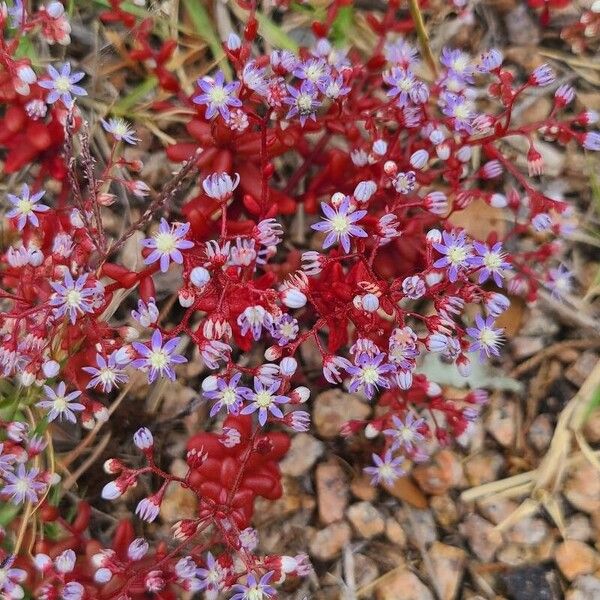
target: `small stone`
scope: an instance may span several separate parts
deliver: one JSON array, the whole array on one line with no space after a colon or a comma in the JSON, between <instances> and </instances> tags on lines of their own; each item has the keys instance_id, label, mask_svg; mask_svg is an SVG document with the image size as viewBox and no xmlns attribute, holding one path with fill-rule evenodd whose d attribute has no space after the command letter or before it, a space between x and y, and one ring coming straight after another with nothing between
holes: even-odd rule
<instances>
[{"instance_id":1,"label":"small stone","mask_svg":"<svg viewBox=\"0 0 600 600\"><path fill-rule=\"evenodd\" d=\"M522 519L506 533L506 539L511 542L526 545L539 545L549 534L549 527L543 519L539 518L528 517Z\"/></svg>"},{"instance_id":2,"label":"small stone","mask_svg":"<svg viewBox=\"0 0 600 600\"><path fill-rule=\"evenodd\" d=\"M528 545L510 542L504 545L497 553L497 561L507 565L516 567L525 564L536 564L541 562L545 562L552 559L554 550L554 543L551 537L547 537L540 545Z\"/></svg>"},{"instance_id":3,"label":"small stone","mask_svg":"<svg viewBox=\"0 0 600 600\"><path fill-rule=\"evenodd\" d=\"M376 586L375 591L377 600L434 600L434 596L431 592L414 573L406 569L401 569L391 575Z\"/></svg>"},{"instance_id":4,"label":"small stone","mask_svg":"<svg viewBox=\"0 0 600 600\"><path fill-rule=\"evenodd\" d=\"M383 485L384 489L391 495L410 504L410 505L420 509L425 509L428 505L427 499L423 493L410 477L404 476L395 480L392 486Z\"/></svg>"},{"instance_id":5,"label":"small stone","mask_svg":"<svg viewBox=\"0 0 600 600\"><path fill-rule=\"evenodd\" d=\"M339 435L342 425L351 420L365 420L370 414L371 410L369 406L365 403L356 395L346 393L337 388L335 388L321 393L316 397L313 414L313 422L319 434L326 439L332 439Z\"/></svg>"},{"instance_id":6,"label":"small stone","mask_svg":"<svg viewBox=\"0 0 600 600\"><path fill-rule=\"evenodd\" d=\"M560 327L557 320L553 318L539 308L533 307L524 322L524 325L521 331L521 334L533 337L540 337L543 339L551 337L559 331Z\"/></svg>"},{"instance_id":7,"label":"small stone","mask_svg":"<svg viewBox=\"0 0 600 600\"><path fill-rule=\"evenodd\" d=\"M572 589L568 591L565 597L565 600L600 600L600 579L598 576L590 575L582 575L584 576L577 577L573 584Z\"/></svg>"},{"instance_id":8,"label":"small stone","mask_svg":"<svg viewBox=\"0 0 600 600\"><path fill-rule=\"evenodd\" d=\"M528 358L544 349L544 340L538 337L532 337L520 335L515 337L511 342L512 351L514 358L518 361Z\"/></svg>"},{"instance_id":9,"label":"small stone","mask_svg":"<svg viewBox=\"0 0 600 600\"><path fill-rule=\"evenodd\" d=\"M505 465L505 461L502 455L497 452L491 451L485 451L468 458L465 462L464 466L466 476L471 486L476 486L493 481L497 480L500 473L503 469Z\"/></svg>"},{"instance_id":10,"label":"small stone","mask_svg":"<svg viewBox=\"0 0 600 600\"><path fill-rule=\"evenodd\" d=\"M438 524L446 529L450 529L452 527L458 522L459 516L457 505L448 494L443 494L445 495L433 496L430 500L430 505Z\"/></svg>"},{"instance_id":11,"label":"small stone","mask_svg":"<svg viewBox=\"0 0 600 600\"><path fill-rule=\"evenodd\" d=\"M584 426L584 433L586 438L591 444L600 443L600 409L597 409L590 414Z\"/></svg>"},{"instance_id":12,"label":"small stone","mask_svg":"<svg viewBox=\"0 0 600 600\"><path fill-rule=\"evenodd\" d=\"M274 501L259 497L255 501L254 523L257 527L265 523L280 521L294 514L303 508L304 502L306 497L302 495L301 489L297 480L288 476L282 476L282 488L283 492L281 498Z\"/></svg>"},{"instance_id":13,"label":"small stone","mask_svg":"<svg viewBox=\"0 0 600 600\"><path fill-rule=\"evenodd\" d=\"M473 553L483 562L491 562L497 550L499 549L503 542L501 534L495 530L493 525L490 522L475 514L471 514L460 524L459 529L460 533L466 538Z\"/></svg>"},{"instance_id":14,"label":"small stone","mask_svg":"<svg viewBox=\"0 0 600 600\"><path fill-rule=\"evenodd\" d=\"M425 546L430 544L437 540L437 527L431 510L421 510L407 507L407 511L401 509L396 512L396 518L406 532L410 542L417 547Z\"/></svg>"},{"instance_id":15,"label":"small stone","mask_svg":"<svg viewBox=\"0 0 600 600\"><path fill-rule=\"evenodd\" d=\"M577 360L565 371L565 377L574 385L579 388L587 378L597 363L599 358L595 352L588 350L581 354Z\"/></svg>"},{"instance_id":16,"label":"small stone","mask_svg":"<svg viewBox=\"0 0 600 600\"><path fill-rule=\"evenodd\" d=\"M366 539L372 538L382 533L385 528L385 524L382 514L369 502L363 501L350 506L347 512L347 516L350 522L360 536Z\"/></svg>"},{"instance_id":17,"label":"small stone","mask_svg":"<svg viewBox=\"0 0 600 600\"><path fill-rule=\"evenodd\" d=\"M350 490L354 496L361 500L372 502L377 498L378 488L372 484L370 478L365 474L361 474L353 479L350 485Z\"/></svg>"},{"instance_id":18,"label":"small stone","mask_svg":"<svg viewBox=\"0 0 600 600\"><path fill-rule=\"evenodd\" d=\"M171 482L167 487L160 509L160 516L166 522L171 523L183 519L192 519L197 517L197 505L198 501L197 496L192 490L185 488L176 482ZM176 476L184 478L188 471L188 465L183 459L175 459L171 465L171 473Z\"/></svg>"},{"instance_id":19,"label":"small stone","mask_svg":"<svg viewBox=\"0 0 600 600\"><path fill-rule=\"evenodd\" d=\"M392 517L388 517L385 522L385 534L388 540L398 546L403 547L407 544L407 539L404 530L397 520Z\"/></svg>"},{"instance_id":20,"label":"small stone","mask_svg":"<svg viewBox=\"0 0 600 600\"><path fill-rule=\"evenodd\" d=\"M458 486L463 477L463 471L461 463L457 456L449 450L443 449L434 456L432 461L426 464L420 464L413 468L411 473L421 489L426 493L435 495L444 494L448 489Z\"/></svg>"},{"instance_id":21,"label":"small stone","mask_svg":"<svg viewBox=\"0 0 600 600\"><path fill-rule=\"evenodd\" d=\"M429 554L436 580L436 588L439 592L440 600L454 600L464 573L466 558L466 554L464 550L454 546L446 545L436 541L432 545L429 550Z\"/></svg>"},{"instance_id":22,"label":"small stone","mask_svg":"<svg viewBox=\"0 0 600 600\"><path fill-rule=\"evenodd\" d=\"M527 434L528 440L535 449L540 452L546 450L550 443L553 433L554 427L552 417L548 414L544 413L537 416L532 423Z\"/></svg>"},{"instance_id":23,"label":"small stone","mask_svg":"<svg viewBox=\"0 0 600 600\"><path fill-rule=\"evenodd\" d=\"M511 600L555 600L558 596L554 593L549 581L549 573L542 566L525 566L509 570L501 576L503 582Z\"/></svg>"},{"instance_id":24,"label":"small stone","mask_svg":"<svg viewBox=\"0 0 600 600\"><path fill-rule=\"evenodd\" d=\"M560 570L567 580L572 581L578 576L591 574L597 569L600 564L600 555L588 545L582 542L575 540L567 540L557 546L555 557L556 562Z\"/></svg>"},{"instance_id":25,"label":"small stone","mask_svg":"<svg viewBox=\"0 0 600 600\"><path fill-rule=\"evenodd\" d=\"M379 575L379 569L375 560L363 554L357 553L353 555L354 577L356 588L361 589L376 580Z\"/></svg>"},{"instance_id":26,"label":"small stone","mask_svg":"<svg viewBox=\"0 0 600 600\"><path fill-rule=\"evenodd\" d=\"M518 507L517 503L509 499L498 496L491 498L482 500L478 502L478 507L483 516L496 525L497 525L503 521L513 513Z\"/></svg>"},{"instance_id":27,"label":"small stone","mask_svg":"<svg viewBox=\"0 0 600 600\"><path fill-rule=\"evenodd\" d=\"M322 454L324 450L324 444L312 436L306 433L299 433L292 437L290 449L284 458L280 463L282 473L294 477L298 477L308 472Z\"/></svg>"},{"instance_id":28,"label":"small stone","mask_svg":"<svg viewBox=\"0 0 600 600\"><path fill-rule=\"evenodd\" d=\"M486 429L498 443L504 447L509 447L514 443L516 432L517 415L516 414L516 403L513 401L509 401L504 398L499 398L494 401L493 406L486 420Z\"/></svg>"},{"instance_id":29,"label":"small stone","mask_svg":"<svg viewBox=\"0 0 600 600\"><path fill-rule=\"evenodd\" d=\"M568 501L576 508L584 512L591 514L597 513L600 509L600 473L595 466L586 461L586 462L579 463L570 470L569 477L565 483L563 492Z\"/></svg>"},{"instance_id":30,"label":"small stone","mask_svg":"<svg viewBox=\"0 0 600 600\"><path fill-rule=\"evenodd\" d=\"M326 525L342 519L344 515L348 502L349 490L344 472L339 464L333 460L328 462L319 464L316 469L316 487L318 502L318 508L320 521Z\"/></svg>"},{"instance_id":31,"label":"small stone","mask_svg":"<svg viewBox=\"0 0 600 600\"><path fill-rule=\"evenodd\" d=\"M590 519L583 514L578 513L567 519L566 523L565 538L585 542L591 539L593 534Z\"/></svg>"},{"instance_id":32,"label":"small stone","mask_svg":"<svg viewBox=\"0 0 600 600\"><path fill-rule=\"evenodd\" d=\"M334 559L340 554L343 547L351 541L351 527L345 522L336 522L318 531L311 540L309 546L309 552L311 556L318 560L326 561Z\"/></svg>"}]
</instances>

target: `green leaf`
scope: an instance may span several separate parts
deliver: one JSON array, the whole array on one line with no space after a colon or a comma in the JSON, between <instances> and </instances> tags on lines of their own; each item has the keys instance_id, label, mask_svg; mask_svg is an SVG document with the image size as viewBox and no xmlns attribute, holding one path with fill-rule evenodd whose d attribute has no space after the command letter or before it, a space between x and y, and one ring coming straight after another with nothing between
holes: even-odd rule
<instances>
[{"instance_id":1,"label":"green leaf","mask_svg":"<svg viewBox=\"0 0 600 600\"><path fill-rule=\"evenodd\" d=\"M354 23L354 18L355 14L354 9L351 5L347 5L340 8L331 28L331 39L334 45L343 45L352 35Z\"/></svg>"},{"instance_id":2,"label":"green leaf","mask_svg":"<svg viewBox=\"0 0 600 600\"><path fill-rule=\"evenodd\" d=\"M277 25L273 21L263 14L259 13L256 13L256 17L259 24L259 33L272 45L278 48L289 50L297 53L299 48L298 44Z\"/></svg>"},{"instance_id":3,"label":"green leaf","mask_svg":"<svg viewBox=\"0 0 600 600\"><path fill-rule=\"evenodd\" d=\"M219 38L213 27L212 21L201 0L183 0L184 5L200 38L206 41L209 46L216 62L223 62L222 69L227 77L231 78L232 72L228 63L224 61L225 55Z\"/></svg>"},{"instance_id":4,"label":"green leaf","mask_svg":"<svg viewBox=\"0 0 600 600\"><path fill-rule=\"evenodd\" d=\"M143 8L136 5L130 2L123 2L120 7L123 10L136 16L144 18L148 16L148 12ZM106 0L94 0L95 3L105 8L110 8L110 3Z\"/></svg>"},{"instance_id":5,"label":"green leaf","mask_svg":"<svg viewBox=\"0 0 600 600\"><path fill-rule=\"evenodd\" d=\"M150 76L150 77L138 85L126 96L120 100L112 107L111 112L117 115L124 116L130 116L129 114L132 108L138 103L157 86L158 80L155 76Z\"/></svg>"},{"instance_id":6,"label":"green leaf","mask_svg":"<svg viewBox=\"0 0 600 600\"><path fill-rule=\"evenodd\" d=\"M14 519L20 511L21 507L10 503L0 503L0 526L5 527L9 525Z\"/></svg>"},{"instance_id":7,"label":"green leaf","mask_svg":"<svg viewBox=\"0 0 600 600\"><path fill-rule=\"evenodd\" d=\"M586 412L585 414L584 421L586 421L595 410L600 407L600 387L597 388L588 405L586 408Z\"/></svg>"},{"instance_id":8,"label":"green leaf","mask_svg":"<svg viewBox=\"0 0 600 600\"><path fill-rule=\"evenodd\" d=\"M424 356L422 363L417 367L416 372L424 374L432 381L442 386L449 386L460 389L466 387L473 389L481 388L519 393L524 388L520 382L503 374L502 370L493 367L486 363L481 364L476 353L469 357L472 367L470 375L466 378L460 375L455 365L442 362L437 354L430 352Z\"/></svg>"}]
</instances>

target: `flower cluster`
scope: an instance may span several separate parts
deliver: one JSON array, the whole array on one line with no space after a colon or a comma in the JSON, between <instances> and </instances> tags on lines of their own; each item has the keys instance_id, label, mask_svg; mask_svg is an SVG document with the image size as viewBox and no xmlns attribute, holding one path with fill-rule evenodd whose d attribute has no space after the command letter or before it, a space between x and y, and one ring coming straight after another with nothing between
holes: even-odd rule
<instances>
[{"instance_id":1,"label":"flower cluster","mask_svg":"<svg viewBox=\"0 0 600 600\"><path fill-rule=\"evenodd\" d=\"M145 598L203 591L207 599L226 593L232 600L269 600L286 577L306 576L311 571L307 557L261 555L258 534L251 526L256 498L275 500L283 493L278 463L289 449L291 435L311 429L311 391L339 385L377 408L371 420L348 422L340 433L363 436L372 444L372 464L362 465L375 484L390 485L435 449L468 432L487 399L487 392L469 388L459 400L422 371L426 359L452 364L468 384L473 362L497 359L505 336L498 321L516 296L533 302L542 287L566 303L574 286L562 247L554 238L573 230L574 206L548 195L536 179L545 173L543 143L570 145L583 151L600 151L600 133L589 129L599 118L593 111L575 110L576 92L570 85L558 85L553 68L546 63L527 73L504 67L504 57L497 48L470 57L464 50L444 47L438 60L424 66L407 25L396 23L398 2L389 2L382 21L370 15L374 54L333 44L332 25L345 1L332 1L325 23L314 23L310 45L297 50L276 49L264 56L256 48L258 24L255 3L240 2L241 9L251 9L241 36L232 31L219 50L221 69L198 78L192 90L171 65L178 41L161 39L153 17L138 20L128 4L112 0L100 18L123 33L123 26L132 32L122 49L145 82L159 87L151 111L184 115L186 132L144 131L152 142L173 141L165 151L172 162L184 164L157 190L141 177L143 152L128 153L145 136L119 115L104 114L96 127L107 152L96 152L84 71L63 59L41 69L19 51L19 37L66 45L71 31L61 3L53 2L31 14L20 1L0 5L0 149L5 154L5 171L15 174L6 196L9 232L0 258L0 371L7 382L0 443L0 497L13 505L19 516L7 535L11 552L0 563L0 593L17 599L24 589L35 590L36 598ZM101 491L102 501L130 502L135 485L159 482L134 508L136 517L148 523L158 521L168 485L180 485L198 497L197 516L174 524L172 540L160 542L135 536L131 522L119 525L112 547L89 536L90 506L72 520L60 516L59 504L67 496L57 475L52 442L54 426L77 432L80 426L92 430L80 444L85 449L134 386L162 384L184 377L196 388L208 420L188 441L184 475L172 475L156 463L154 423L136 431L133 444L144 456L144 466L126 466L117 456L104 463L110 478ZM37 511L65 534L60 543L39 544L32 566L23 545L29 517ZM523 123L514 118L521 101L547 91L553 106L541 121ZM484 232L470 225L481 210L503 215ZM520 138L527 150L518 158L507 138ZM466 11L465 2L455 2L457 11Z\"/></svg>"}]
</instances>

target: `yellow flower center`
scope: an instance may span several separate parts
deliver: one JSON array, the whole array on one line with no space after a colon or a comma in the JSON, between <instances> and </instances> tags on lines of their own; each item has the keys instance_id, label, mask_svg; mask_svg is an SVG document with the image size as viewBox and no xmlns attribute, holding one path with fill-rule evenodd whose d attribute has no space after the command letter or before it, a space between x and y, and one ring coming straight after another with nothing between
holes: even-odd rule
<instances>
[{"instance_id":1,"label":"yellow flower center","mask_svg":"<svg viewBox=\"0 0 600 600\"><path fill-rule=\"evenodd\" d=\"M263 390L256 393L255 397L255 401L258 406L262 408L268 408L272 403L272 395L267 391Z\"/></svg>"},{"instance_id":2,"label":"yellow flower center","mask_svg":"<svg viewBox=\"0 0 600 600\"><path fill-rule=\"evenodd\" d=\"M211 102L212 103L218 106L225 104L228 96L224 88L220 87L213 87L208 94Z\"/></svg>"},{"instance_id":3,"label":"yellow flower center","mask_svg":"<svg viewBox=\"0 0 600 600\"><path fill-rule=\"evenodd\" d=\"M20 199L17 205L18 209L21 214L26 215L32 212L33 204L31 201L24 199Z\"/></svg>"},{"instance_id":4,"label":"yellow flower center","mask_svg":"<svg viewBox=\"0 0 600 600\"><path fill-rule=\"evenodd\" d=\"M161 370L169 364L169 358L167 354L161 349L161 350L152 351L148 357L148 362L154 369Z\"/></svg>"},{"instance_id":5,"label":"yellow flower center","mask_svg":"<svg viewBox=\"0 0 600 600\"><path fill-rule=\"evenodd\" d=\"M69 290L65 298L65 303L69 306L74 307L78 307L81 302L81 293L77 290L73 289Z\"/></svg>"},{"instance_id":6,"label":"yellow flower center","mask_svg":"<svg viewBox=\"0 0 600 600\"><path fill-rule=\"evenodd\" d=\"M56 91L63 93L69 92L71 88L71 83L68 77L64 76L61 76L54 80L54 86Z\"/></svg>"},{"instance_id":7,"label":"yellow flower center","mask_svg":"<svg viewBox=\"0 0 600 600\"><path fill-rule=\"evenodd\" d=\"M343 233L347 230L349 225L347 217L341 215L337 215L330 220L333 231L339 234Z\"/></svg>"},{"instance_id":8,"label":"yellow flower center","mask_svg":"<svg viewBox=\"0 0 600 600\"><path fill-rule=\"evenodd\" d=\"M168 254L176 249L176 238L170 233L158 233L155 237L156 247L158 251L164 254Z\"/></svg>"}]
</instances>

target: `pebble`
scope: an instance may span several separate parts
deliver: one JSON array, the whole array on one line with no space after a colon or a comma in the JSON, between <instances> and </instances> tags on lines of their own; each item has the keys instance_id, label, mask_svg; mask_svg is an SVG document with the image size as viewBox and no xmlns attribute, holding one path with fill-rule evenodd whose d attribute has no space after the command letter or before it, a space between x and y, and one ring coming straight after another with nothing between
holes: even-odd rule
<instances>
[{"instance_id":1,"label":"pebble","mask_svg":"<svg viewBox=\"0 0 600 600\"><path fill-rule=\"evenodd\" d=\"M348 519L358 534L363 538L370 539L384 532L385 526L385 522L383 517L379 511L369 502L363 501L354 504L349 507L347 513Z\"/></svg>"},{"instance_id":2,"label":"pebble","mask_svg":"<svg viewBox=\"0 0 600 600\"><path fill-rule=\"evenodd\" d=\"M330 525L318 531L311 540L309 546L309 552L311 556L318 560L327 561L336 558L340 553L343 547L350 542L351 536L351 529L348 523L342 521Z\"/></svg>"},{"instance_id":3,"label":"pebble","mask_svg":"<svg viewBox=\"0 0 600 600\"><path fill-rule=\"evenodd\" d=\"M167 488L160 509L160 516L165 522L172 523L181 519L192 519L197 517L197 505L198 501L197 496L193 491L183 487L179 484L175 482L171 482ZM185 460L179 459L175 459L171 465L170 471L173 475L184 478L188 471L188 466Z\"/></svg>"},{"instance_id":4,"label":"pebble","mask_svg":"<svg viewBox=\"0 0 600 600\"><path fill-rule=\"evenodd\" d=\"M360 589L376 580L379 575L379 569L376 561L369 557L359 553L353 554L354 570L354 577L356 588Z\"/></svg>"},{"instance_id":5,"label":"pebble","mask_svg":"<svg viewBox=\"0 0 600 600\"><path fill-rule=\"evenodd\" d=\"M519 544L530 545L539 545L549 534L549 527L544 519L531 517L527 517L522 519L509 530L506 533L506 539L511 542Z\"/></svg>"},{"instance_id":6,"label":"pebble","mask_svg":"<svg viewBox=\"0 0 600 600\"><path fill-rule=\"evenodd\" d=\"M578 513L567 519L565 535L566 538L584 542L590 540L593 534L590 519L583 514Z\"/></svg>"},{"instance_id":7,"label":"pebble","mask_svg":"<svg viewBox=\"0 0 600 600\"><path fill-rule=\"evenodd\" d=\"M394 544L400 547L404 547L406 545L407 541L406 533L398 521L392 517L388 517L385 522L385 534L388 540Z\"/></svg>"},{"instance_id":8,"label":"pebble","mask_svg":"<svg viewBox=\"0 0 600 600\"><path fill-rule=\"evenodd\" d=\"M565 600L600 600L600 579L598 576L588 575L582 575L584 576L577 577L573 583L573 587L568 591L565 597Z\"/></svg>"},{"instance_id":9,"label":"pebble","mask_svg":"<svg viewBox=\"0 0 600 600\"><path fill-rule=\"evenodd\" d=\"M557 547L555 555L556 562L562 574L570 581L572 581L579 576L593 573L600 565L600 555L592 548L588 545L580 541L574 540L566 540Z\"/></svg>"},{"instance_id":10,"label":"pebble","mask_svg":"<svg viewBox=\"0 0 600 600\"><path fill-rule=\"evenodd\" d=\"M550 537L544 539L542 543L538 545L529 545L510 542L503 546L497 553L497 558L498 562L513 566L520 566L524 564L537 564L541 562L545 562L552 559L555 546L553 539Z\"/></svg>"},{"instance_id":11,"label":"pebble","mask_svg":"<svg viewBox=\"0 0 600 600\"><path fill-rule=\"evenodd\" d=\"M282 473L294 477L298 477L308 472L311 468L322 455L324 450L324 444L309 434L305 433L297 433L292 439L290 448L284 459L280 462L280 466Z\"/></svg>"},{"instance_id":12,"label":"pebble","mask_svg":"<svg viewBox=\"0 0 600 600\"><path fill-rule=\"evenodd\" d=\"M413 468L411 473L421 489L426 493L434 495L438 495L443 494L451 488L458 487L463 479L463 469L459 458L451 450L443 449L434 456L432 461L426 464L420 464Z\"/></svg>"},{"instance_id":13,"label":"pebble","mask_svg":"<svg viewBox=\"0 0 600 600\"><path fill-rule=\"evenodd\" d=\"M255 501L254 521L256 526L266 523L280 521L296 513L302 509L310 510L310 502L311 498L303 495L300 487L296 479L288 476L282 476L282 497L274 501L259 497Z\"/></svg>"},{"instance_id":14,"label":"pebble","mask_svg":"<svg viewBox=\"0 0 600 600\"><path fill-rule=\"evenodd\" d=\"M536 337L532 337L520 335L515 337L511 342L511 347L514 358L518 361L531 357L541 351L545 346L543 339Z\"/></svg>"},{"instance_id":15,"label":"pebble","mask_svg":"<svg viewBox=\"0 0 600 600\"><path fill-rule=\"evenodd\" d=\"M313 422L319 434L326 439L332 439L339 435L342 425L348 421L355 419L360 420L364 420L370 415L371 409L367 404L360 400L357 395L346 393L339 389L335 388L321 393L316 398L313 413Z\"/></svg>"},{"instance_id":16,"label":"pebble","mask_svg":"<svg viewBox=\"0 0 600 600\"><path fill-rule=\"evenodd\" d=\"M527 565L512 569L502 575L502 579L511 600L555 600L559 597L554 592L549 581L551 574L545 569L538 565L531 566Z\"/></svg>"},{"instance_id":17,"label":"pebble","mask_svg":"<svg viewBox=\"0 0 600 600\"><path fill-rule=\"evenodd\" d=\"M520 333L523 335L534 337L548 338L558 333L560 326L558 320L536 307L532 307Z\"/></svg>"},{"instance_id":18,"label":"pebble","mask_svg":"<svg viewBox=\"0 0 600 600\"><path fill-rule=\"evenodd\" d=\"M457 523L459 519L459 514L457 505L448 494L435 496L430 498L430 506L434 514L436 520L439 525L446 529L449 529Z\"/></svg>"},{"instance_id":19,"label":"pebble","mask_svg":"<svg viewBox=\"0 0 600 600\"><path fill-rule=\"evenodd\" d=\"M482 515L487 519L496 525L497 525L503 521L513 513L518 507L518 503L512 500L500 496L482 500L478 502L478 507Z\"/></svg>"},{"instance_id":20,"label":"pebble","mask_svg":"<svg viewBox=\"0 0 600 600\"><path fill-rule=\"evenodd\" d=\"M600 511L600 473L595 466L586 461L579 463L572 468L565 483L563 492L568 501L576 508L586 513L593 514Z\"/></svg>"},{"instance_id":21,"label":"pebble","mask_svg":"<svg viewBox=\"0 0 600 600\"><path fill-rule=\"evenodd\" d=\"M338 463L334 461L329 461L324 463L319 464L316 469L316 487L318 502L318 509L320 521L326 525L343 519L346 508L348 504L349 490L344 471Z\"/></svg>"},{"instance_id":22,"label":"pebble","mask_svg":"<svg viewBox=\"0 0 600 600\"><path fill-rule=\"evenodd\" d=\"M409 541L414 545L418 547L426 546L437 540L437 527L432 514L431 510L422 510L407 507L406 511L401 509L396 512L396 518L407 534Z\"/></svg>"},{"instance_id":23,"label":"pebble","mask_svg":"<svg viewBox=\"0 0 600 600\"><path fill-rule=\"evenodd\" d=\"M403 568L395 572L385 579L375 589L377 600L434 600L433 594L412 571Z\"/></svg>"},{"instance_id":24,"label":"pebble","mask_svg":"<svg viewBox=\"0 0 600 600\"><path fill-rule=\"evenodd\" d=\"M527 434L527 438L531 445L539 452L541 452L547 449L550 443L553 434L554 426L554 421L550 414L544 413L537 416L532 423Z\"/></svg>"},{"instance_id":25,"label":"pebble","mask_svg":"<svg viewBox=\"0 0 600 600\"><path fill-rule=\"evenodd\" d=\"M376 500L378 493L378 487L373 485L371 482L370 477L365 474L362 474L355 477L350 484L350 489L352 493L356 498L370 502L372 502Z\"/></svg>"},{"instance_id":26,"label":"pebble","mask_svg":"<svg viewBox=\"0 0 600 600\"><path fill-rule=\"evenodd\" d=\"M466 553L463 549L445 544L435 541L429 549L429 554L433 570L436 580L436 587L441 600L455 600L459 586L463 576L466 560Z\"/></svg>"},{"instance_id":27,"label":"pebble","mask_svg":"<svg viewBox=\"0 0 600 600\"><path fill-rule=\"evenodd\" d=\"M461 535L465 536L473 553L483 562L491 562L496 552L501 546L503 542L501 534L494 530L494 526L490 522L475 514L470 514L459 526L459 530Z\"/></svg>"},{"instance_id":28,"label":"pebble","mask_svg":"<svg viewBox=\"0 0 600 600\"><path fill-rule=\"evenodd\" d=\"M496 398L486 420L486 429L491 435L501 446L506 447L512 446L514 442L516 434L517 412L517 407L515 401L510 401L504 398Z\"/></svg>"},{"instance_id":29,"label":"pebble","mask_svg":"<svg viewBox=\"0 0 600 600\"><path fill-rule=\"evenodd\" d=\"M578 358L565 372L565 377L578 388L583 384L595 366L599 359L598 354L590 350L586 350Z\"/></svg>"},{"instance_id":30,"label":"pebble","mask_svg":"<svg viewBox=\"0 0 600 600\"><path fill-rule=\"evenodd\" d=\"M467 459L464 464L465 472L468 481L471 486L476 486L493 481L497 480L501 471L504 469L505 461L503 457L500 453L492 451L484 451L473 456Z\"/></svg>"}]
</instances>

